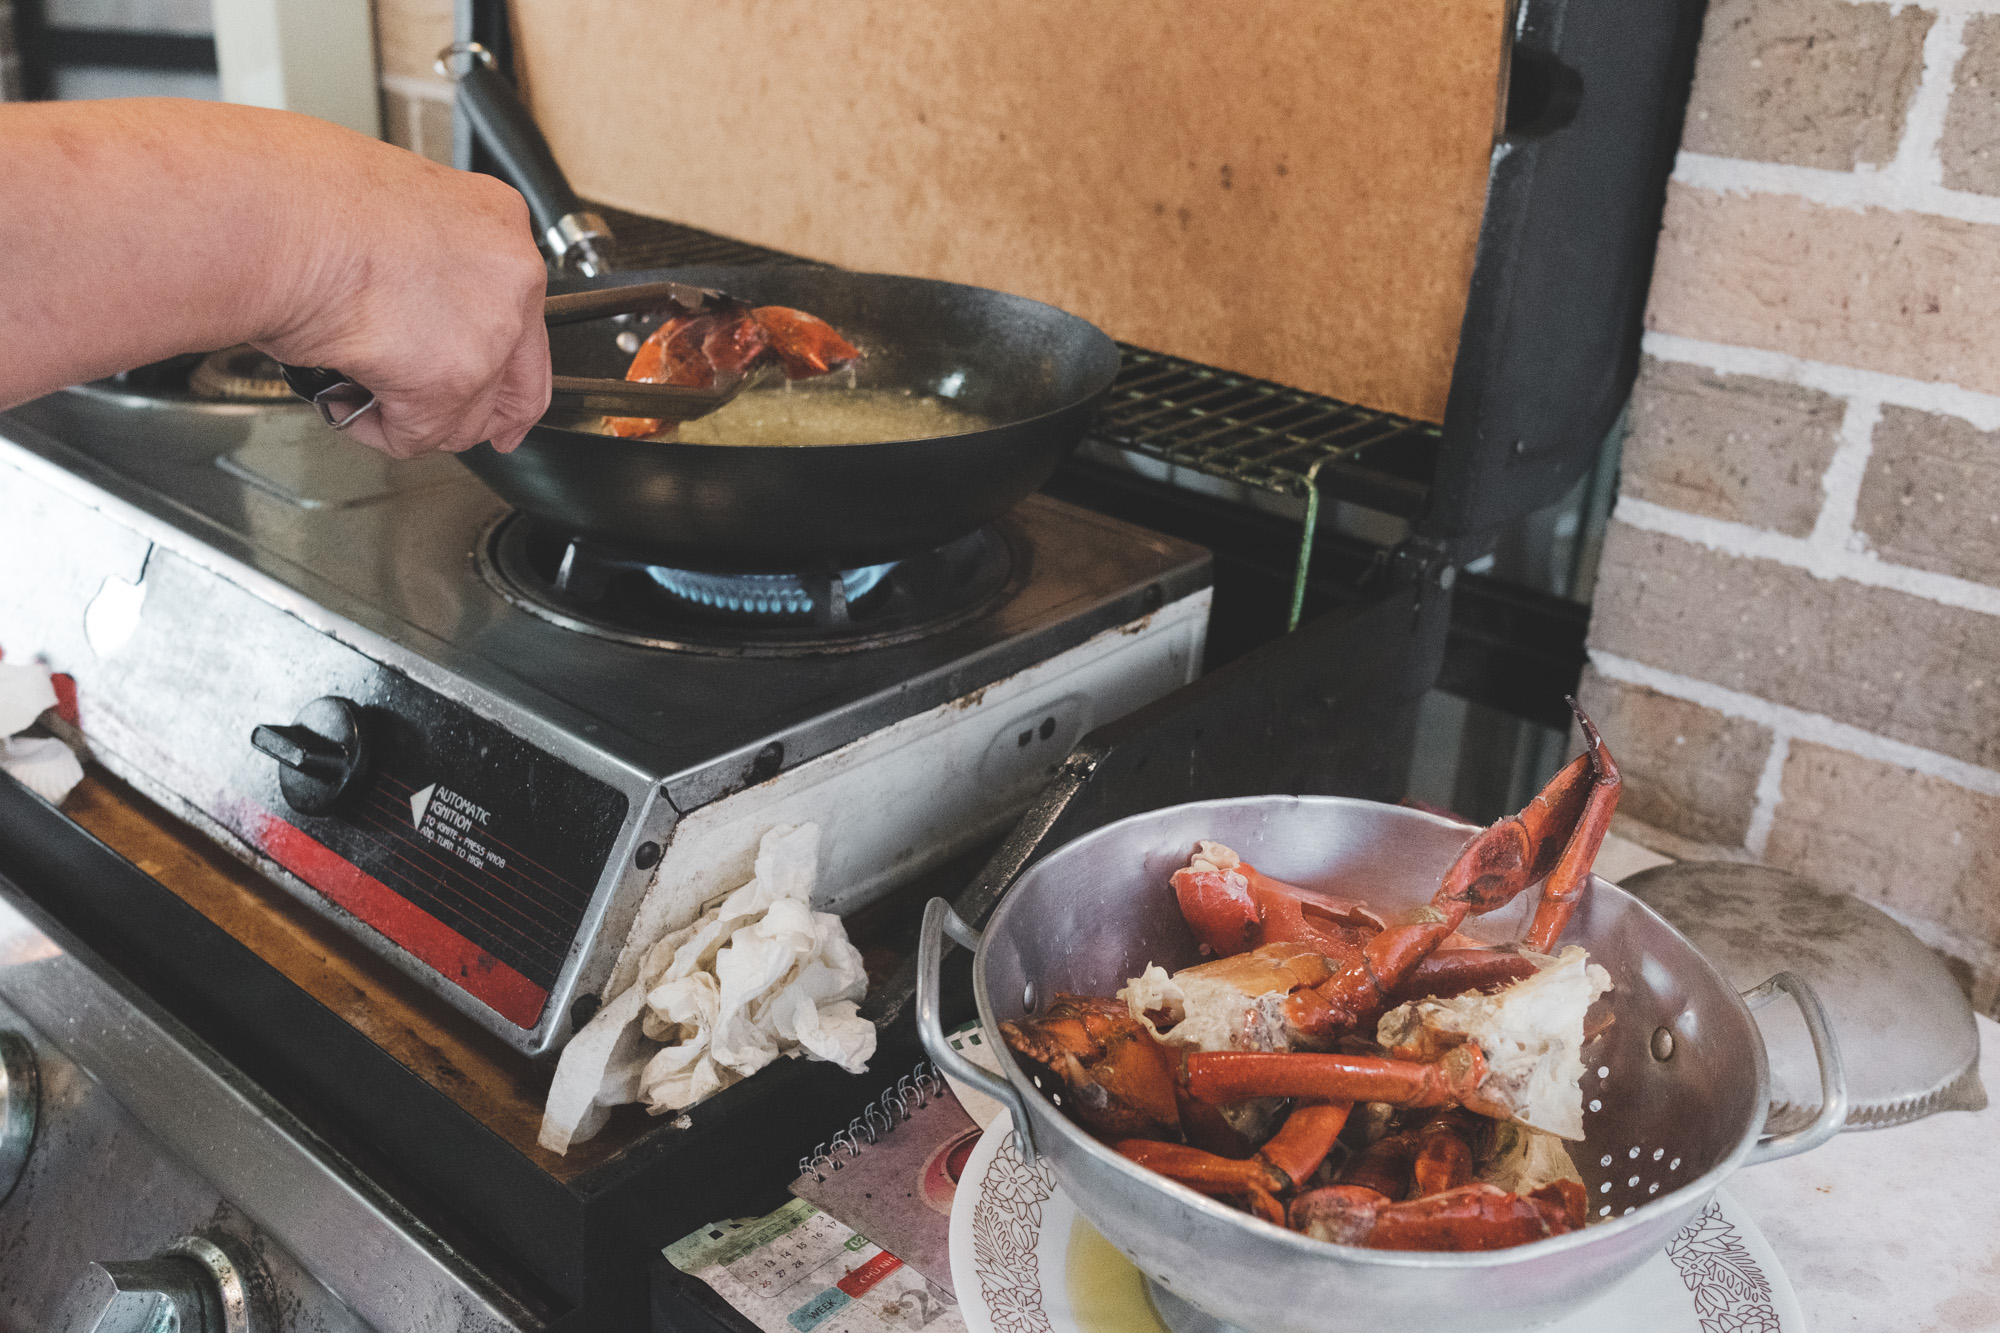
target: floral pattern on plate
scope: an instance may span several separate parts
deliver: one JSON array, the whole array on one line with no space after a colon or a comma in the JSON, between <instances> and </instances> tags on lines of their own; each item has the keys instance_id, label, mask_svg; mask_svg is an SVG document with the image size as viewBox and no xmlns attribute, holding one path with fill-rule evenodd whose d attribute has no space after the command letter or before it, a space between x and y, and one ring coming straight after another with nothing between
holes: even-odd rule
<instances>
[{"instance_id":1,"label":"floral pattern on plate","mask_svg":"<svg viewBox=\"0 0 2000 1333\"><path fill-rule=\"evenodd\" d=\"M1082 1229L1100 1251L1108 1249L1057 1186L1049 1166L1024 1162L1009 1117L1003 1112L990 1123L966 1167L950 1219L953 1277L970 1333L1097 1333L1095 1320L1079 1319L1069 1265L1080 1249L1074 1231ZM1787 1279L1762 1235L1725 1192L1719 1192L1652 1261L1586 1308L1547 1328L1546 1333L1743 1333L1805 1333L1804 1318ZM1136 1269L1132 1270L1115 1321L1120 1328L1165 1330L1146 1303Z\"/></svg>"}]
</instances>

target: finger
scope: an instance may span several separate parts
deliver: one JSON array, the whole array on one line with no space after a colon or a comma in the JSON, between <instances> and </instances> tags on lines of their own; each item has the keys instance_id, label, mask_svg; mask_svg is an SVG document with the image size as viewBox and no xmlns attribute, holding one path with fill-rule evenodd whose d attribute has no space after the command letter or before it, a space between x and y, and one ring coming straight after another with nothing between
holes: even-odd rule
<instances>
[{"instance_id":1,"label":"finger","mask_svg":"<svg viewBox=\"0 0 2000 1333\"><path fill-rule=\"evenodd\" d=\"M552 372L545 326L538 320L523 332L503 371L487 434L496 450L510 453L540 420L547 410L551 392Z\"/></svg>"}]
</instances>

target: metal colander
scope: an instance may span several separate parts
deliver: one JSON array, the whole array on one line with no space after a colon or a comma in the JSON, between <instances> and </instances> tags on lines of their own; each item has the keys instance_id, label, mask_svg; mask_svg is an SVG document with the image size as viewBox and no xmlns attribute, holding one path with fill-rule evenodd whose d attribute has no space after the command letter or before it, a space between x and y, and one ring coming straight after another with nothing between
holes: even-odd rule
<instances>
[{"instance_id":1,"label":"metal colander","mask_svg":"<svg viewBox=\"0 0 2000 1333\"><path fill-rule=\"evenodd\" d=\"M1032 1013L1057 992L1112 995L1151 961L1173 970L1198 961L1195 940L1179 914L1169 880L1201 838L1226 843L1267 874L1396 910L1425 903L1474 829L1414 810L1340 798L1271 796L1193 803L1128 818L1066 845L1024 873L979 936L936 899L927 911L920 953L918 1016L925 1043L941 1068L1008 1104L1026 1149L1046 1158L1079 1211L1158 1285L1213 1319L1266 1333L1330 1333L1336 1329L1491 1330L1550 1322L1591 1299L1655 1255L1735 1168L1805 1151L1837 1132L1847 1103L1839 1058L1816 996L1788 973L1740 997L1678 931L1618 887L1594 879L1564 935L1609 971L1616 989L1600 1001L1614 1021L1585 1048L1585 1141L1571 1150L1589 1190L1593 1226L1524 1247L1479 1253L1409 1253L1336 1246L1270 1226L1126 1161L1071 1122L1012 1060L1003 1083L952 1052L937 1022L937 979L946 933L976 950L973 977L987 1040L1001 1050L998 1023ZM1766 1056L1748 1005L1790 992L1814 1033L1825 1091L1820 1117L1799 1133L1760 1140L1770 1088ZM1520 937L1535 903L1534 893L1465 926L1466 934L1496 943Z\"/></svg>"}]
</instances>

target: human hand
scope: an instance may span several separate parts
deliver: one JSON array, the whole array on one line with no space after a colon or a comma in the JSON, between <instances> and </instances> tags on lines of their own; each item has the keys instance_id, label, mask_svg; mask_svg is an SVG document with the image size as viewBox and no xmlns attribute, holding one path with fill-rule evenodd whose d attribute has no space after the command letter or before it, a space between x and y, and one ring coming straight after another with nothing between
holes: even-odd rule
<instances>
[{"instance_id":1,"label":"human hand","mask_svg":"<svg viewBox=\"0 0 2000 1333\"><path fill-rule=\"evenodd\" d=\"M250 340L276 359L298 365L333 367L376 395L376 406L348 427L349 436L400 459L435 450L457 452L488 440L502 452L515 448L548 406L551 370L542 310L547 271L533 241L527 206L516 191L491 177L447 169L414 154L317 122L293 127L299 138L326 141L300 145L304 157L317 159L319 179L337 181L337 188L293 193L299 269L278 285L273 327Z\"/></svg>"}]
</instances>

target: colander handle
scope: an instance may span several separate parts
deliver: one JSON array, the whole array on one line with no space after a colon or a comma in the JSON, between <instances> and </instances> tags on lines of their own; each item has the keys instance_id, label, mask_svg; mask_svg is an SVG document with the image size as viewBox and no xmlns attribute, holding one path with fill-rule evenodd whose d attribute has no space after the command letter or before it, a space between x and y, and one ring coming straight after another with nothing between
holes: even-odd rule
<instances>
[{"instance_id":1,"label":"colander handle","mask_svg":"<svg viewBox=\"0 0 2000 1333\"><path fill-rule=\"evenodd\" d=\"M1813 1044L1821 1081L1822 1100L1818 1115L1809 1126L1791 1133L1761 1137L1744 1160L1745 1167L1785 1158L1820 1146L1844 1128L1849 1102L1842 1058L1834 1032L1821 1001L1809 983L1793 972L1778 972L1758 986L1740 994L1746 1004L1753 1012L1772 1001L1780 990L1789 995L1800 1010Z\"/></svg>"},{"instance_id":2,"label":"colander handle","mask_svg":"<svg viewBox=\"0 0 2000 1333\"><path fill-rule=\"evenodd\" d=\"M1024 1098L1008 1081L974 1064L952 1047L942 1028L939 1013L940 973L943 959L950 946L945 936L976 952L982 936L959 917L944 898L932 898L925 908L919 939L916 996L916 1021L920 1038L934 1065L946 1074L982 1092L1009 1109L1023 1160L1031 1166L1037 1158L1033 1127Z\"/></svg>"}]
</instances>

